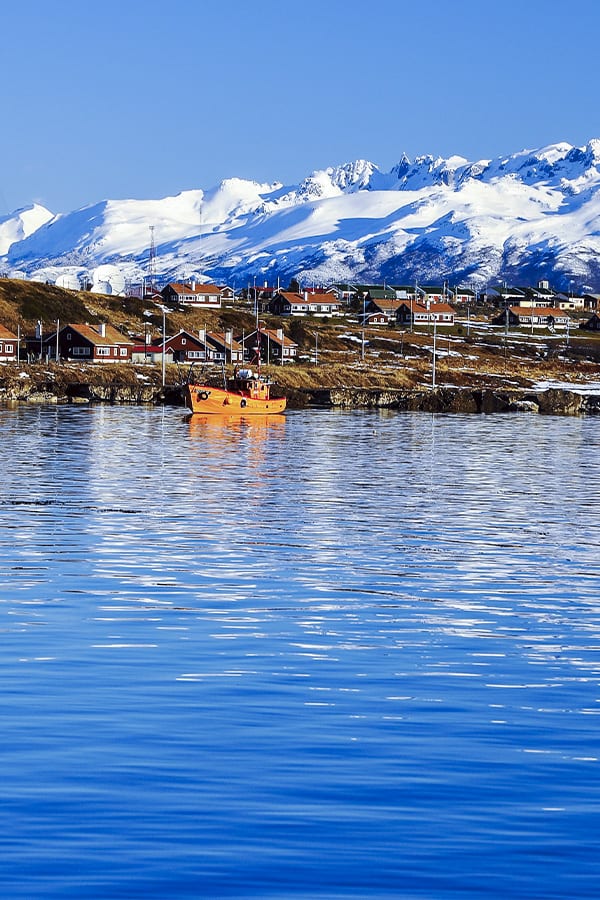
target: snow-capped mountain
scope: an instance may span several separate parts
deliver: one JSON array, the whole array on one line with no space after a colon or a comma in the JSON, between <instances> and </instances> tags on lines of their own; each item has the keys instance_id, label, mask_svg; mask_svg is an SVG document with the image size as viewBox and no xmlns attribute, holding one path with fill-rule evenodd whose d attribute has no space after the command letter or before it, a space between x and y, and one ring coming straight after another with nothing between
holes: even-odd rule
<instances>
[{"instance_id":1,"label":"snow-capped mountain","mask_svg":"<svg viewBox=\"0 0 600 900\"><path fill-rule=\"evenodd\" d=\"M11 246L23 240L53 218L53 214L41 205L35 204L29 207L20 209L5 217L0 217L0 257L4 256L9 250Z\"/></svg>"},{"instance_id":2,"label":"snow-capped mountain","mask_svg":"<svg viewBox=\"0 0 600 900\"><path fill-rule=\"evenodd\" d=\"M547 278L555 287L600 290L600 139L579 148L560 143L495 159L472 162L456 155L448 159L421 156L412 161L406 155L387 173L365 160L314 172L298 185L261 184L232 177L211 190L192 190L158 200L105 201L56 217L39 205L0 219L0 269L7 274L68 283L69 279L91 278L100 290L120 290L124 281L139 281L149 274L150 246L154 240L156 273L164 279L187 278L225 282L241 287L255 279L272 283L298 277L303 284L342 281L404 283L447 280L481 286L498 279L523 284Z\"/></svg>"}]
</instances>

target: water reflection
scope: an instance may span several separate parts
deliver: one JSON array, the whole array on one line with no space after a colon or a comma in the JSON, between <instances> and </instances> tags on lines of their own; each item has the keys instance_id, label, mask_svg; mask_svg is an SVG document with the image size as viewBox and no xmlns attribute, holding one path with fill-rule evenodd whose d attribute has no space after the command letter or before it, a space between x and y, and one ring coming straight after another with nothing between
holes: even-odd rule
<instances>
[{"instance_id":1,"label":"water reflection","mask_svg":"<svg viewBox=\"0 0 600 900\"><path fill-rule=\"evenodd\" d=\"M327 896L574 896L594 896L599 876L593 826L600 800L597 773L600 658L598 436L593 420L290 411L285 417L223 419L182 416L179 410L108 408L0 410L0 553L0 611L5 800L9 815L0 867L9 896Z\"/></svg>"}]
</instances>

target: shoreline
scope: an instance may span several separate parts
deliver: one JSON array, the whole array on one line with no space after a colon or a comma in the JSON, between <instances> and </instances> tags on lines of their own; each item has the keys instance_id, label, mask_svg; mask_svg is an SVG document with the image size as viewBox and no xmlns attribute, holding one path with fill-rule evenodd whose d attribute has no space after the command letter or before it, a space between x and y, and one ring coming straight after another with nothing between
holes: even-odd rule
<instances>
[{"instance_id":1,"label":"shoreline","mask_svg":"<svg viewBox=\"0 0 600 900\"><path fill-rule=\"evenodd\" d=\"M483 414L514 412L526 412L547 415L576 416L600 415L600 391L580 385L553 387L517 387L483 386L479 388L455 386L400 388L356 387L351 386L294 388L286 392L289 410L308 409L385 409L410 412L419 411L432 413ZM114 380L72 380L65 384L49 377L43 380L21 379L17 384L7 385L0 374L0 405L98 405L107 404L168 406L185 407L184 385L137 382Z\"/></svg>"},{"instance_id":2,"label":"shoreline","mask_svg":"<svg viewBox=\"0 0 600 900\"><path fill-rule=\"evenodd\" d=\"M441 384L435 388L406 378L405 373L397 368L370 373L325 365L318 368L270 371L279 395L286 395L288 410L310 408L383 409L442 413L483 414L506 412L529 412L550 415L600 415L600 382L595 371L576 381L558 380L545 372L536 383L521 372L520 384L510 383L496 376L481 374L476 384ZM184 393L187 373L178 367L168 367L164 386L161 372L158 368L130 365L75 366L30 364L0 367L0 404L105 404L185 406ZM210 383L219 384L223 376L215 372L210 377Z\"/></svg>"}]
</instances>

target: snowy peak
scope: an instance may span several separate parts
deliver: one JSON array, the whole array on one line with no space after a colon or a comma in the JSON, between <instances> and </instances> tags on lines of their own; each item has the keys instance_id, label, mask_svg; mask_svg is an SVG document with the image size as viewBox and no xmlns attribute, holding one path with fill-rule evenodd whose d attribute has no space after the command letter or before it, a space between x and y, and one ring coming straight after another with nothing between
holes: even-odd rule
<instances>
[{"instance_id":1,"label":"snowy peak","mask_svg":"<svg viewBox=\"0 0 600 900\"><path fill-rule=\"evenodd\" d=\"M328 170L327 169L332 184L344 192L350 192L365 189L369 189L373 174L378 171L377 167L371 162L364 160L359 160Z\"/></svg>"},{"instance_id":2,"label":"snowy peak","mask_svg":"<svg viewBox=\"0 0 600 900\"><path fill-rule=\"evenodd\" d=\"M38 204L34 204L28 207L20 209L7 216L0 219L0 255L5 256L13 244L23 240L40 228L53 217L52 213L44 207Z\"/></svg>"},{"instance_id":3,"label":"snowy peak","mask_svg":"<svg viewBox=\"0 0 600 900\"><path fill-rule=\"evenodd\" d=\"M253 277L289 279L294 276L320 283L337 280L438 280L441 274L481 284L497 278L525 281L547 278L559 286L563 281L600 286L600 139L593 139L581 148L562 142L493 159L470 161L461 156L421 155L411 160L405 153L388 173L364 158L315 171L296 185L229 178L212 188L188 190L171 197L152 200L106 200L58 217L36 205L0 220L0 253L4 270L46 279L86 277L99 284L138 280L147 272L151 229L156 251L156 269L166 278L192 273L200 279L242 283Z\"/></svg>"}]
</instances>

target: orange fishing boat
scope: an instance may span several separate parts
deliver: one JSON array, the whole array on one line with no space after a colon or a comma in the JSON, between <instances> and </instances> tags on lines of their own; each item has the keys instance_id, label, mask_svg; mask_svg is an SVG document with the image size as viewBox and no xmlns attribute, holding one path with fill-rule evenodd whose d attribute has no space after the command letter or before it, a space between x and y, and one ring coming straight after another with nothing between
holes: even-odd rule
<instances>
[{"instance_id":1,"label":"orange fishing boat","mask_svg":"<svg viewBox=\"0 0 600 900\"><path fill-rule=\"evenodd\" d=\"M255 355L253 360L256 364L256 373L250 368L235 369L233 377L228 380L224 379L224 388L191 382L187 386L186 404L192 413L228 415L269 415L282 413L286 407L286 397L270 398L271 383L267 377L261 374L261 330L257 320Z\"/></svg>"},{"instance_id":2,"label":"orange fishing boat","mask_svg":"<svg viewBox=\"0 0 600 900\"><path fill-rule=\"evenodd\" d=\"M193 413L208 414L268 415L282 413L286 407L286 397L271 398L270 393L271 384L266 377L249 369L239 369L222 389L208 384L188 383L186 402L188 407Z\"/></svg>"}]
</instances>

